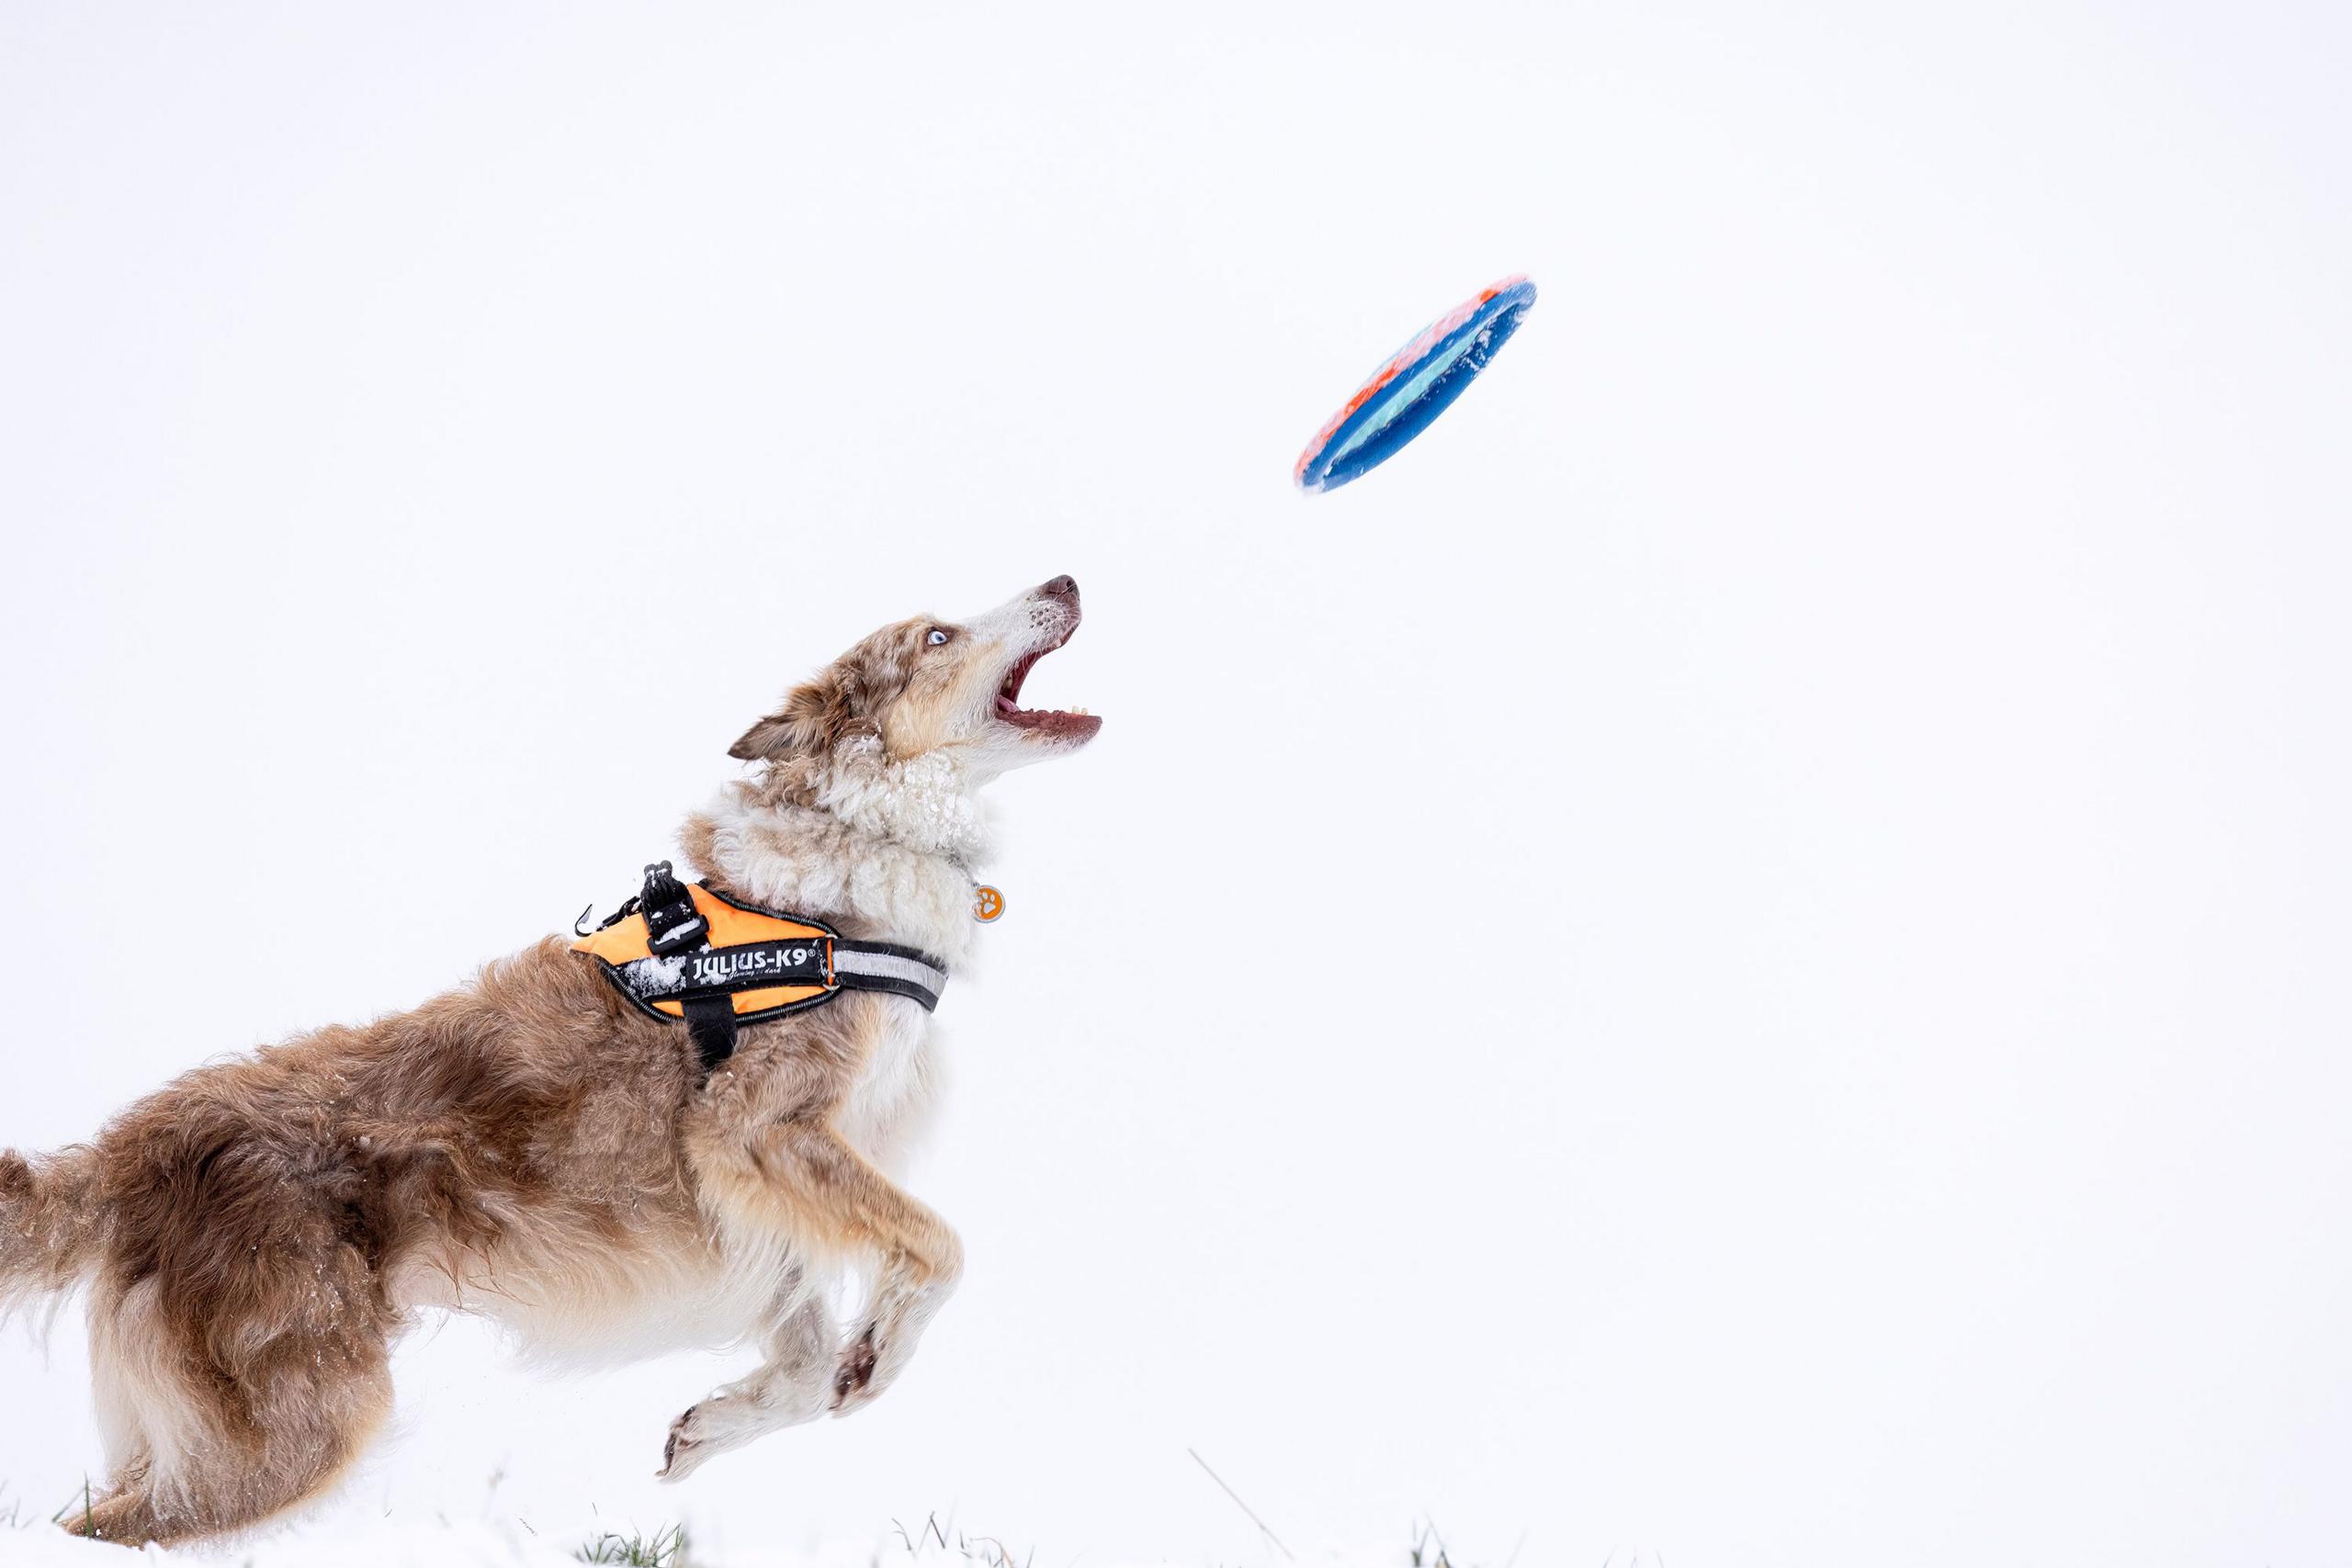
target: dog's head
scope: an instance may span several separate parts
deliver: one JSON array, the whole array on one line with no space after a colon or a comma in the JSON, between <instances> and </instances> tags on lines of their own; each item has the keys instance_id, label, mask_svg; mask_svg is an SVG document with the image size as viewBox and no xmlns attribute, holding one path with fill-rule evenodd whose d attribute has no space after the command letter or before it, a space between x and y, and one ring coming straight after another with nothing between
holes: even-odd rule
<instances>
[{"instance_id":1,"label":"dog's head","mask_svg":"<svg viewBox=\"0 0 2352 1568\"><path fill-rule=\"evenodd\" d=\"M978 783L1020 766L1074 750L1094 738L1102 720L1083 712L1023 708L1018 705L1023 682L1036 660L1066 643L1080 621L1080 595L1073 579L1062 575L963 623L925 616L887 626L855 645L812 679L788 692L782 706L752 726L730 749L730 756L809 774L833 761L845 745L897 764L929 756L951 757L968 782Z\"/></svg>"}]
</instances>

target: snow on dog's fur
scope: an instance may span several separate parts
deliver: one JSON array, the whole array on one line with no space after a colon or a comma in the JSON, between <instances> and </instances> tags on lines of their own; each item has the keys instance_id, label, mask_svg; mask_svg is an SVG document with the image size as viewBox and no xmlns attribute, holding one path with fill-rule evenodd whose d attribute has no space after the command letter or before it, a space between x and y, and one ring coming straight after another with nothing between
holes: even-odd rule
<instances>
[{"instance_id":1,"label":"snow on dog's fur","mask_svg":"<svg viewBox=\"0 0 2352 1568\"><path fill-rule=\"evenodd\" d=\"M478 1312L506 1323L525 1347L549 1355L623 1356L752 1336L765 1347L763 1365L686 1410L671 1427L662 1472L671 1479L765 1432L863 1404L895 1380L960 1273L960 1246L947 1224L888 1177L923 1122L938 1085L926 1012L888 993L846 992L823 1008L743 1028L736 1054L705 1081L685 1031L637 1012L561 938L548 938L413 1011L356 1028L335 1027L192 1073L120 1113L92 1144L41 1158L0 1152L0 1309L89 1282L94 1378L111 1476L107 1495L71 1527L115 1541L177 1540L246 1526L316 1495L358 1454L390 1407L388 1348L424 1305ZM975 794L1001 773L1084 745L1099 720L1017 706L1027 670L1078 626L1077 585L1060 577L961 626L923 617L883 627L792 693L731 750L756 769L684 822L682 849L714 888L958 964L972 943L972 868L987 849ZM851 1273L868 1281L858 1319L844 1332L831 1307Z\"/></svg>"}]
</instances>

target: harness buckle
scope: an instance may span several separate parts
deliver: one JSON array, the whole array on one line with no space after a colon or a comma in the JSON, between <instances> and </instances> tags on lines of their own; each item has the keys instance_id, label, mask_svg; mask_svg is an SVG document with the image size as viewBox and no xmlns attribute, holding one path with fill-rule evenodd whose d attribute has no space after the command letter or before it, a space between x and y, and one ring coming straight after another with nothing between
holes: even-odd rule
<instances>
[{"instance_id":1,"label":"harness buckle","mask_svg":"<svg viewBox=\"0 0 2352 1568\"><path fill-rule=\"evenodd\" d=\"M647 928L649 949L657 956L671 957L702 944L709 934L710 925L695 904L685 886L675 878L671 863L665 861L647 865L640 906Z\"/></svg>"}]
</instances>

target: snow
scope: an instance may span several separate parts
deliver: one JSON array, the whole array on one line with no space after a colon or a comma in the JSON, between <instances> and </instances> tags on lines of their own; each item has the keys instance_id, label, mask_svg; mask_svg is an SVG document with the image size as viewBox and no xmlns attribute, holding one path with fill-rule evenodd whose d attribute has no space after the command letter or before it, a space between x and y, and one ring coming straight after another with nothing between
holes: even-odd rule
<instances>
[{"instance_id":1,"label":"snow","mask_svg":"<svg viewBox=\"0 0 2352 1568\"><path fill-rule=\"evenodd\" d=\"M115 1544L81 1540L46 1523L0 1528L0 1561L12 1568L110 1568L132 1562L177 1565L233 1564L237 1568L580 1568L580 1554L601 1530L572 1541L543 1537L521 1520L365 1520L281 1528L243 1539L175 1551L151 1546L132 1554ZM1018 1542L975 1537L936 1520L909 1522L875 1540L845 1540L807 1549L741 1549L718 1553L690 1540L683 1568L1024 1568L1027 1561ZM1406 1568L1409 1547L1308 1552L1297 1560L1313 1568ZM1122 1568L1118 1559L1104 1559L1102 1568Z\"/></svg>"},{"instance_id":2,"label":"snow","mask_svg":"<svg viewBox=\"0 0 2352 1568\"><path fill-rule=\"evenodd\" d=\"M135 1561L163 1564L232 1563L245 1568L580 1568L572 1551L512 1524L382 1521L340 1525L333 1529L281 1530L207 1549L171 1551L151 1546L133 1555L115 1544L85 1540L43 1523L0 1535L0 1559L14 1568L105 1568Z\"/></svg>"},{"instance_id":3,"label":"snow","mask_svg":"<svg viewBox=\"0 0 2352 1568\"><path fill-rule=\"evenodd\" d=\"M644 996L667 995L680 987L686 964L685 956L663 958L655 954L645 958L633 960L622 971L633 989Z\"/></svg>"},{"instance_id":4,"label":"snow","mask_svg":"<svg viewBox=\"0 0 2352 1568\"><path fill-rule=\"evenodd\" d=\"M1289 1543L1400 1540L1431 1516L1466 1565L1647 1560L1778 1568L2331 1562L2352 1538L2352 987L2347 490L2352 10L2314 5L1404 5L267 6L0 6L0 951L45 979L11 1011L0 1147L53 1148L204 1058L422 1000L634 882L789 682L888 619L970 611L1069 571L1087 620L1023 698L1105 715L1092 748L990 792L1002 848L973 869L1009 896L939 1010L953 1081L914 1189L961 1231L969 1271L901 1382L857 1416L776 1434L666 1490L652 1482L669 1422L745 1361L696 1353L558 1381L514 1366L476 1324L433 1325L400 1353L397 1426L302 1540L483 1513L577 1541L602 1517L685 1522L722 1562L881 1539L888 1519L957 1509L1057 1567L1262 1562L1257 1532L1185 1456L1194 1447ZM1289 465L1375 353L1495 276L1520 270L1543 301L1461 403L1369 478L1302 500ZM77 1489L101 1452L72 1309L49 1358L0 1335L0 1483L42 1504ZM1383 942L1476 943L1485 975L1390 981ZM1261 955L1192 984L1203 951Z\"/></svg>"}]
</instances>

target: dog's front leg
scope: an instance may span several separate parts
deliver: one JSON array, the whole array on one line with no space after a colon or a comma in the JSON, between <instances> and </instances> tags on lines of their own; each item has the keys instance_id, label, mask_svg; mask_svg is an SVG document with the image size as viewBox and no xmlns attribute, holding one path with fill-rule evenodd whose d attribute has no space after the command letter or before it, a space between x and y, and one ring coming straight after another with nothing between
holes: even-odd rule
<instances>
[{"instance_id":1,"label":"dog's front leg","mask_svg":"<svg viewBox=\"0 0 2352 1568\"><path fill-rule=\"evenodd\" d=\"M845 1346L827 1332L817 1406L843 1415L880 1394L906 1366L922 1332L954 1289L961 1271L961 1243L942 1218L885 1178L828 1123L828 1105L811 1096L807 1109L750 1128L715 1126L694 1143L692 1156L703 1199L724 1232L760 1245L781 1245L805 1256L855 1258L868 1264L874 1282L864 1317ZM711 1448L721 1421L698 1406L673 1426L673 1449L664 1472L673 1480L710 1454L749 1439L741 1435ZM784 1355L772 1354L775 1390L797 1419L806 1419L803 1337Z\"/></svg>"},{"instance_id":2,"label":"dog's front leg","mask_svg":"<svg viewBox=\"0 0 2352 1568\"><path fill-rule=\"evenodd\" d=\"M814 1419L824 1414L831 1404L832 1374L840 1351L840 1337L831 1310L797 1270L780 1300L777 1319L764 1339L765 1360L746 1377L720 1388L689 1408L672 1424L658 1480L679 1482L707 1460L766 1434Z\"/></svg>"},{"instance_id":3,"label":"dog's front leg","mask_svg":"<svg viewBox=\"0 0 2352 1568\"><path fill-rule=\"evenodd\" d=\"M877 1396L904 1370L923 1330L951 1293L962 1271L962 1248L954 1232L938 1215L888 1179L826 1123L812 1120L795 1120L774 1125L760 1137L755 1163L769 1175L763 1187L773 1201L790 1207L795 1228L840 1251L862 1252L873 1259L873 1284L864 1321L849 1340L833 1371L831 1404L834 1415L844 1415Z\"/></svg>"}]
</instances>

